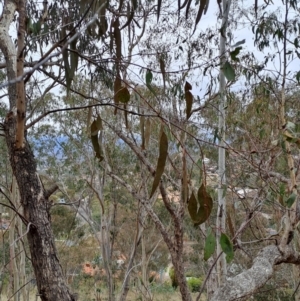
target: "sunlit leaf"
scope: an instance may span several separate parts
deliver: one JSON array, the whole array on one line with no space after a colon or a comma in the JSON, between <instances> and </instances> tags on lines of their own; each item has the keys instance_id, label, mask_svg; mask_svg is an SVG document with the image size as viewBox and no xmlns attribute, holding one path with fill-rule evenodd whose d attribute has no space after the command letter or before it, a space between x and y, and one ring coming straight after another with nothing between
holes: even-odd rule
<instances>
[{"instance_id":1,"label":"sunlit leaf","mask_svg":"<svg viewBox=\"0 0 300 301\"><path fill-rule=\"evenodd\" d=\"M208 231L208 234L205 241L204 254L204 260L207 261L213 254L215 250L216 246L216 239L214 233L213 233L210 228Z\"/></svg>"},{"instance_id":2,"label":"sunlit leaf","mask_svg":"<svg viewBox=\"0 0 300 301\"><path fill-rule=\"evenodd\" d=\"M233 245L232 244L228 237L227 238L226 234L222 233L220 239L220 244L223 251L226 255L226 259L227 263L230 263L234 257Z\"/></svg>"},{"instance_id":3,"label":"sunlit leaf","mask_svg":"<svg viewBox=\"0 0 300 301\"><path fill-rule=\"evenodd\" d=\"M162 131L160 139L159 148L159 156L157 164L156 169L155 175L151 191L150 198L152 197L158 186L164 171L165 166L168 154L168 139L164 131Z\"/></svg>"}]
</instances>

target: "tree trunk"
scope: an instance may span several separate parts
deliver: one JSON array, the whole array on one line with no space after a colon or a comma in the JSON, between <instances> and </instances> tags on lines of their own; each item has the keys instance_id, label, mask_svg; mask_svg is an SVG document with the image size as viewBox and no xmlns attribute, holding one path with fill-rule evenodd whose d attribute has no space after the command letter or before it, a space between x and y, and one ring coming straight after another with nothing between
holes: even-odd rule
<instances>
[{"instance_id":1,"label":"tree trunk","mask_svg":"<svg viewBox=\"0 0 300 301\"><path fill-rule=\"evenodd\" d=\"M225 195L224 190L226 186L225 163L225 133L226 129L225 118L226 98L225 94L226 84L225 76L223 71L223 67L226 61L226 32L228 20L228 16L231 3L231 0L223 0L223 8L222 23L220 37L220 72L219 79L220 83L219 88L219 127L218 127L220 139L219 143L218 166L218 174L219 178L218 189L218 209L216 226L217 248L217 254L220 254L222 251L220 244L220 237L222 233L226 231L225 225L226 213L226 199ZM225 254L223 253L218 261L217 266L218 281L220 286L226 279L227 270L226 263Z\"/></svg>"},{"instance_id":2,"label":"tree trunk","mask_svg":"<svg viewBox=\"0 0 300 301\"><path fill-rule=\"evenodd\" d=\"M24 50L22 42L24 38L24 25L25 1L18 1L9 0L4 2L2 15L0 19L0 48L5 57L7 69L7 77L11 82L8 88L10 111L5 118L4 127L5 138L9 154L11 167L17 182L20 194L20 199L24 214L23 220L27 226L28 230L27 236L31 255L31 259L36 278L38 290L41 300L46 301L53 301L62 300L67 301L75 300L66 285L61 266L58 259L50 222L49 207L48 199L51 193L45 190L39 178L36 168L36 162L32 151L26 139L26 135L22 124L25 119L25 114L26 102L24 90L24 83L20 79L18 85L15 80L17 77L17 66L18 68L18 75L22 76L23 72L23 56ZM17 9L22 16L19 18L18 41L18 61L17 58L17 53L8 31L13 21L14 15ZM17 119L18 121L18 131L24 131L17 135Z\"/></svg>"},{"instance_id":3,"label":"tree trunk","mask_svg":"<svg viewBox=\"0 0 300 301\"><path fill-rule=\"evenodd\" d=\"M66 285L61 266L57 257L57 251L55 246L53 233L51 227L49 211L50 207L47 192L43 187L36 170L36 163L32 151L26 141L23 149L16 149L15 144L15 127L16 121L15 114L5 119L5 135L10 157L10 161L13 172L17 180L24 214L25 221L29 229L27 236L30 250L32 263L36 277L37 285L40 296L42 301L75 300Z\"/></svg>"}]
</instances>

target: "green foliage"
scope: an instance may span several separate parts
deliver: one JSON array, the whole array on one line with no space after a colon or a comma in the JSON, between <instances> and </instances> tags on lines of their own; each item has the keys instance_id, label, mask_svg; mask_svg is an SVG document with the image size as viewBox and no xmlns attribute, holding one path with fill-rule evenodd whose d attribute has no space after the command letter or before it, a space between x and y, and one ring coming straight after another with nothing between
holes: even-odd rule
<instances>
[{"instance_id":1,"label":"green foliage","mask_svg":"<svg viewBox=\"0 0 300 301\"><path fill-rule=\"evenodd\" d=\"M59 205L52 206L51 211L51 219L52 223L51 223L54 234L57 237L63 237L67 236L70 232L70 231L76 227L75 213L69 207L62 205L57 204Z\"/></svg>"},{"instance_id":2,"label":"green foliage","mask_svg":"<svg viewBox=\"0 0 300 301\"><path fill-rule=\"evenodd\" d=\"M293 204L295 201L297 197L298 196L294 193L292 193L287 199L285 202L286 202L286 205L290 208Z\"/></svg>"},{"instance_id":3,"label":"green foliage","mask_svg":"<svg viewBox=\"0 0 300 301\"><path fill-rule=\"evenodd\" d=\"M199 292L201 288L203 281L203 279L201 278L191 277L187 279L187 283L189 288L191 292Z\"/></svg>"},{"instance_id":4,"label":"green foliage","mask_svg":"<svg viewBox=\"0 0 300 301\"><path fill-rule=\"evenodd\" d=\"M233 245L232 244L230 240L226 235L227 234L222 233L220 239L220 244L223 251L226 255L226 259L227 263L230 263L234 257Z\"/></svg>"},{"instance_id":5,"label":"green foliage","mask_svg":"<svg viewBox=\"0 0 300 301\"><path fill-rule=\"evenodd\" d=\"M209 259L214 252L215 250L216 245L216 241L215 236L211 229L209 229L208 232L208 234L206 238L204 252L204 259L205 261Z\"/></svg>"},{"instance_id":6,"label":"green foliage","mask_svg":"<svg viewBox=\"0 0 300 301\"><path fill-rule=\"evenodd\" d=\"M174 267L172 267L171 269L170 267L169 276L171 280L171 284L174 289L176 289L178 286L178 281L176 276Z\"/></svg>"},{"instance_id":7,"label":"green foliage","mask_svg":"<svg viewBox=\"0 0 300 301\"><path fill-rule=\"evenodd\" d=\"M233 68L229 62L227 61L226 61L223 67L223 71L225 76L228 81L234 81L235 79L235 72Z\"/></svg>"}]
</instances>

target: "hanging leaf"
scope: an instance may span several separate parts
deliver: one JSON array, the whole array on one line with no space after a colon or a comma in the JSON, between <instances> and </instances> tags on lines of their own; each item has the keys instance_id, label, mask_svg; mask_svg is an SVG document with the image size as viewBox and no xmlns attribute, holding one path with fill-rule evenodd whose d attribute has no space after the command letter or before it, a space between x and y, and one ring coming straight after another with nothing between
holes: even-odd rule
<instances>
[{"instance_id":1,"label":"hanging leaf","mask_svg":"<svg viewBox=\"0 0 300 301\"><path fill-rule=\"evenodd\" d=\"M147 68L146 77L146 85L150 85L152 81L153 77L153 76L152 72L148 69Z\"/></svg>"},{"instance_id":2,"label":"hanging leaf","mask_svg":"<svg viewBox=\"0 0 300 301\"><path fill-rule=\"evenodd\" d=\"M144 151L145 147L145 117L142 115L140 118L140 124L141 134L142 142L141 147Z\"/></svg>"},{"instance_id":3,"label":"hanging leaf","mask_svg":"<svg viewBox=\"0 0 300 301\"><path fill-rule=\"evenodd\" d=\"M151 191L150 198L152 197L158 186L161 179L162 175L164 171L165 166L168 154L168 139L164 131L162 131L160 139L159 148L159 156L157 164L156 170L152 187Z\"/></svg>"},{"instance_id":4,"label":"hanging leaf","mask_svg":"<svg viewBox=\"0 0 300 301\"><path fill-rule=\"evenodd\" d=\"M186 91L185 93L186 107L186 115L187 121L191 115L193 100L193 96L191 92L190 91Z\"/></svg>"},{"instance_id":5,"label":"hanging leaf","mask_svg":"<svg viewBox=\"0 0 300 301\"><path fill-rule=\"evenodd\" d=\"M210 228L208 231L208 234L205 241L204 254L204 260L207 261L213 254L215 250L216 246L216 239L214 234Z\"/></svg>"},{"instance_id":6,"label":"hanging leaf","mask_svg":"<svg viewBox=\"0 0 300 301\"><path fill-rule=\"evenodd\" d=\"M235 79L235 72L231 65L228 61L226 61L222 69L223 69L224 74L228 81L234 81Z\"/></svg>"},{"instance_id":7,"label":"hanging leaf","mask_svg":"<svg viewBox=\"0 0 300 301\"><path fill-rule=\"evenodd\" d=\"M103 130L102 121L101 117L99 116L101 115L98 115L96 121L97 128L99 131Z\"/></svg>"},{"instance_id":8,"label":"hanging leaf","mask_svg":"<svg viewBox=\"0 0 300 301\"><path fill-rule=\"evenodd\" d=\"M153 77L153 76L152 72L148 69L146 73L146 85L151 92L156 96L156 92L155 91L151 85L151 84Z\"/></svg>"},{"instance_id":9,"label":"hanging leaf","mask_svg":"<svg viewBox=\"0 0 300 301\"><path fill-rule=\"evenodd\" d=\"M194 222L198 220L198 210L199 204L193 192L192 192L190 197L188 201L188 210L192 220Z\"/></svg>"},{"instance_id":10,"label":"hanging leaf","mask_svg":"<svg viewBox=\"0 0 300 301\"><path fill-rule=\"evenodd\" d=\"M157 22L158 22L160 14L162 0L158 0L157 5Z\"/></svg>"},{"instance_id":11,"label":"hanging leaf","mask_svg":"<svg viewBox=\"0 0 300 301\"><path fill-rule=\"evenodd\" d=\"M227 212L226 218L228 226L231 236L232 237L234 237L235 233L234 227L232 221L231 217L229 212Z\"/></svg>"},{"instance_id":12,"label":"hanging leaf","mask_svg":"<svg viewBox=\"0 0 300 301\"><path fill-rule=\"evenodd\" d=\"M208 8L209 2L209 0L200 0L200 4L197 16L196 18L194 32L195 32L197 24L198 24L200 20L203 13L203 11L205 15L206 13Z\"/></svg>"},{"instance_id":13,"label":"hanging leaf","mask_svg":"<svg viewBox=\"0 0 300 301\"><path fill-rule=\"evenodd\" d=\"M125 125L126 129L129 129L128 121L128 117L127 106L125 102L124 107L124 113Z\"/></svg>"},{"instance_id":14,"label":"hanging leaf","mask_svg":"<svg viewBox=\"0 0 300 301\"><path fill-rule=\"evenodd\" d=\"M184 90L186 92L192 90L192 85L188 82L186 80Z\"/></svg>"},{"instance_id":15,"label":"hanging leaf","mask_svg":"<svg viewBox=\"0 0 300 301\"><path fill-rule=\"evenodd\" d=\"M150 138L151 132L151 123L150 118L147 118L145 124L145 148L147 149L149 145Z\"/></svg>"},{"instance_id":16,"label":"hanging leaf","mask_svg":"<svg viewBox=\"0 0 300 301\"><path fill-rule=\"evenodd\" d=\"M240 41L239 41L235 44L231 47L236 47L241 45L245 43L247 41L244 39Z\"/></svg>"},{"instance_id":17,"label":"hanging leaf","mask_svg":"<svg viewBox=\"0 0 300 301\"><path fill-rule=\"evenodd\" d=\"M130 98L130 93L127 87L121 87L123 88L119 89L115 96L116 100L117 103L122 102L120 103L125 103L125 104L129 102Z\"/></svg>"},{"instance_id":18,"label":"hanging leaf","mask_svg":"<svg viewBox=\"0 0 300 301\"><path fill-rule=\"evenodd\" d=\"M101 149L98 138L98 133L102 127L102 122L98 121L102 119L100 117L99 114L97 120L94 120L91 125L91 139L95 155L100 161L100 163L103 159L102 152L101 154Z\"/></svg>"},{"instance_id":19,"label":"hanging leaf","mask_svg":"<svg viewBox=\"0 0 300 301\"><path fill-rule=\"evenodd\" d=\"M195 226L197 226L203 223L207 220L211 213L213 207L213 203L212 199L208 193L207 194L206 188L202 182L202 184L198 191L198 201L196 198L193 193L192 193L188 203L188 210L191 217L193 221Z\"/></svg>"},{"instance_id":20,"label":"hanging leaf","mask_svg":"<svg viewBox=\"0 0 300 301\"><path fill-rule=\"evenodd\" d=\"M199 222L202 223L206 221L210 215L213 207L213 201L210 195L207 193L206 188L203 183L202 184L198 191L198 201L200 205L201 219Z\"/></svg>"},{"instance_id":21,"label":"hanging leaf","mask_svg":"<svg viewBox=\"0 0 300 301\"><path fill-rule=\"evenodd\" d=\"M98 139L98 135L93 135L95 136L91 136L91 139L95 154L96 158L98 158L100 162L104 159L102 155L101 156L101 151Z\"/></svg>"},{"instance_id":22,"label":"hanging leaf","mask_svg":"<svg viewBox=\"0 0 300 301\"><path fill-rule=\"evenodd\" d=\"M72 80L73 80L76 70L77 72L78 62L78 54L77 50L76 45L78 39L74 39L70 44L70 48L73 50L70 53L70 76Z\"/></svg>"},{"instance_id":23,"label":"hanging leaf","mask_svg":"<svg viewBox=\"0 0 300 301\"><path fill-rule=\"evenodd\" d=\"M131 10L130 8L130 4L128 2L127 4L127 20L123 26L122 26L120 30L121 30L130 25L133 19L135 11L133 6Z\"/></svg>"},{"instance_id":24,"label":"hanging leaf","mask_svg":"<svg viewBox=\"0 0 300 301\"><path fill-rule=\"evenodd\" d=\"M300 72L299 70L296 74L296 79L299 84L300 82Z\"/></svg>"},{"instance_id":25,"label":"hanging leaf","mask_svg":"<svg viewBox=\"0 0 300 301\"><path fill-rule=\"evenodd\" d=\"M230 54L232 60L239 62L239 58L237 56L239 55L240 51L242 48L243 47L236 47L235 50L231 51Z\"/></svg>"},{"instance_id":26,"label":"hanging leaf","mask_svg":"<svg viewBox=\"0 0 300 301\"><path fill-rule=\"evenodd\" d=\"M288 207L291 208L291 207L294 203L297 197L298 196L294 193L292 193L285 202Z\"/></svg>"},{"instance_id":27,"label":"hanging leaf","mask_svg":"<svg viewBox=\"0 0 300 301\"><path fill-rule=\"evenodd\" d=\"M233 245L232 244L228 237L227 238L226 234L222 233L220 239L220 244L223 251L226 255L226 259L227 263L230 263L234 257Z\"/></svg>"},{"instance_id":28,"label":"hanging leaf","mask_svg":"<svg viewBox=\"0 0 300 301\"><path fill-rule=\"evenodd\" d=\"M165 88L165 83L166 79L165 76L166 78L165 64L164 60L161 55L159 59L160 69L162 74L163 80L164 90Z\"/></svg>"},{"instance_id":29,"label":"hanging leaf","mask_svg":"<svg viewBox=\"0 0 300 301\"><path fill-rule=\"evenodd\" d=\"M98 135L99 134L97 133L103 129L102 126L102 120L100 116L101 115L98 115L96 120L93 121L91 125L91 135L94 136L94 135Z\"/></svg>"}]
</instances>

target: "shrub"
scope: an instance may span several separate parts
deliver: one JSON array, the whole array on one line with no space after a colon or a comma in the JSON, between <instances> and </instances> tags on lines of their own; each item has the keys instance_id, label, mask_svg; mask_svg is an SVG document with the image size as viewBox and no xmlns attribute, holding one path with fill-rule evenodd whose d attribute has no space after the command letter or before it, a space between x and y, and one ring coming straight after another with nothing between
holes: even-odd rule
<instances>
[{"instance_id":1,"label":"shrub","mask_svg":"<svg viewBox=\"0 0 300 301\"><path fill-rule=\"evenodd\" d=\"M201 288L203 280L201 279L203 278L190 277L187 279L187 283L189 288L191 292L199 292Z\"/></svg>"}]
</instances>

